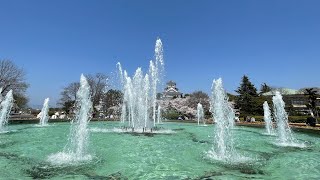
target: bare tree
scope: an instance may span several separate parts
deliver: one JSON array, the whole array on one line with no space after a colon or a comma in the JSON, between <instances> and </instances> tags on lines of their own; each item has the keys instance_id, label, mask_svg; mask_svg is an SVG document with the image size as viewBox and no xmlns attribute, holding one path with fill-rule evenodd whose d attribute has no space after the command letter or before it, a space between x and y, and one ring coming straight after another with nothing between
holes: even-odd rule
<instances>
[{"instance_id":1,"label":"bare tree","mask_svg":"<svg viewBox=\"0 0 320 180\"><path fill-rule=\"evenodd\" d=\"M209 102L209 98L208 94L204 93L206 92L200 91L196 91L192 93L191 92L190 97L188 101L188 106L193 108L197 108L197 104L200 103L202 104L205 110L209 110L209 106L210 106Z\"/></svg>"},{"instance_id":2,"label":"bare tree","mask_svg":"<svg viewBox=\"0 0 320 180\"><path fill-rule=\"evenodd\" d=\"M6 93L12 89L16 100L16 104L18 107L22 107L26 105L28 101L28 99L25 94L26 91L29 86L26 82L25 77L26 74L24 70L15 65L12 61L8 60L0 60L0 87L2 87L1 95L5 95Z\"/></svg>"},{"instance_id":3,"label":"bare tree","mask_svg":"<svg viewBox=\"0 0 320 180\"><path fill-rule=\"evenodd\" d=\"M58 103L58 104L62 106L64 110L68 113L73 107L76 100L77 92L80 86L80 83L78 82L75 82L71 83L67 86L63 88L62 92L60 93L61 97Z\"/></svg>"},{"instance_id":4,"label":"bare tree","mask_svg":"<svg viewBox=\"0 0 320 180\"><path fill-rule=\"evenodd\" d=\"M80 86L80 83L78 82L74 82L72 83L71 83L67 86L63 88L63 90L60 94L61 96L59 104L60 103L64 104L62 103L70 101L75 101L76 99L77 92Z\"/></svg>"},{"instance_id":5,"label":"bare tree","mask_svg":"<svg viewBox=\"0 0 320 180\"><path fill-rule=\"evenodd\" d=\"M94 75L86 75L86 77L91 89L91 96L93 104L93 108L94 107L100 103L100 100L104 101L104 96L106 92L107 82L107 75L100 73L98 73ZM63 89L61 93L61 97L59 101L59 105L63 106L66 112L67 111L68 112L74 105L79 87L80 87L80 83L78 82L75 82L71 83Z\"/></svg>"},{"instance_id":6,"label":"bare tree","mask_svg":"<svg viewBox=\"0 0 320 180\"><path fill-rule=\"evenodd\" d=\"M110 89L107 93L105 93L104 101L106 104L106 109L107 109L113 106L119 106L123 103L122 102L123 95L121 91L117 90Z\"/></svg>"},{"instance_id":7,"label":"bare tree","mask_svg":"<svg viewBox=\"0 0 320 180\"><path fill-rule=\"evenodd\" d=\"M94 107L99 104L101 100L103 100L105 92L106 94L107 84L107 75L100 73L98 73L94 75L86 75L86 77L91 88L91 94L93 105Z\"/></svg>"},{"instance_id":8,"label":"bare tree","mask_svg":"<svg viewBox=\"0 0 320 180\"><path fill-rule=\"evenodd\" d=\"M103 111L110 115L111 114L116 115L120 115L121 111L120 113L122 103L123 95L121 91L120 90L116 90L110 89L104 94L103 105Z\"/></svg>"}]
</instances>

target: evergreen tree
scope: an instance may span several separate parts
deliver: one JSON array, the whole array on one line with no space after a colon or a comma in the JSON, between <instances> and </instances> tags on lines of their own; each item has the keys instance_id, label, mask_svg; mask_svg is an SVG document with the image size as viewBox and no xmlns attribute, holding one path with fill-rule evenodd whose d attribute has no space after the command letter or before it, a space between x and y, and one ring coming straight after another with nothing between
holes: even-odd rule
<instances>
[{"instance_id":1,"label":"evergreen tree","mask_svg":"<svg viewBox=\"0 0 320 180\"><path fill-rule=\"evenodd\" d=\"M271 91L273 89L265 83L264 82L261 86L260 90L260 94L266 93Z\"/></svg>"},{"instance_id":2,"label":"evergreen tree","mask_svg":"<svg viewBox=\"0 0 320 180\"><path fill-rule=\"evenodd\" d=\"M242 78L240 86L236 91L239 95L245 94L249 94L250 96L254 96L254 97L258 96L257 90L254 85L250 82L249 78L248 78L245 74Z\"/></svg>"},{"instance_id":3,"label":"evergreen tree","mask_svg":"<svg viewBox=\"0 0 320 180\"><path fill-rule=\"evenodd\" d=\"M235 91L239 94L236 99L236 103L239 108L240 108L241 114L247 115L251 115L255 114L256 108L258 107L256 104L255 98L259 97L258 96L257 90L254 85L250 82L249 78L245 75L242 78L241 83L237 90Z\"/></svg>"}]
</instances>

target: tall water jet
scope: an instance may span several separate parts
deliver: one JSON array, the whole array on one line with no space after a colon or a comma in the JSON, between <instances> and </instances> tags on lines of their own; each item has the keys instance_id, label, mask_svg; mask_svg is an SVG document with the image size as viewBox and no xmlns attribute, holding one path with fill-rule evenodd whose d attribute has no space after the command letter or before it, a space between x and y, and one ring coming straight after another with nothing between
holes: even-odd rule
<instances>
[{"instance_id":1,"label":"tall water jet","mask_svg":"<svg viewBox=\"0 0 320 180\"><path fill-rule=\"evenodd\" d=\"M13 93L11 89L6 95L2 102L1 101L0 108L1 108L0 113L0 132L3 132L5 127L8 122L8 119L10 115L11 110L13 106L13 101L14 101L13 97Z\"/></svg>"},{"instance_id":2,"label":"tall water jet","mask_svg":"<svg viewBox=\"0 0 320 180\"><path fill-rule=\"evenodd\" d=\"M162 121L161 107L162 106L158 105L157 114L157 122L159 125Z\"/></svg>"},{"instance_id":3,"label":"tall water jet","mask_svg":"<svg viewBox=\"0 0 320 180\"><path fill-rule=\"evenodd\" d=\"M143 91L144 99L144 105L143 109L144 115L144 128L147 128L148 123L149 119L148 107L149 101L149 97L148 99L150 89L149 80L149 76L150 75L146 74L144 80L144 90L143 88L144 92Z\"/></svg>"},{"instance_id":4,"label":"tall water jet","mask_svg":"<svg viewBox=\"0 0 320 180\"><path fill-rule=\"evenodd\" d=\"M0 87L0 102L2 102L3 98L2 94L1 93L3 89L4 88Z\"/></svg>"},{"instance_id":5,"label":"tall water jet","mask_svg":"<svg viewBox=\"0 0 320 180\"><path fill-rule=\"evenodd\" d=\"M234 142L231 130L232 130L234 121L235 114L233 109L228 101L228 97L223 87L221 77L217 80L213 80L212 88L211 105L211 110L215 124L214 139L214 145L210 151L209 149L208 156L209 158L226 162L232 162L239 161L239 156L236 152L234 148Z\"/></svg>"},{"instance_id":6,"label":"tall water jet","mask_svg":"<svg viewBox=\"0 0 320 180\"><path fill-rule=\"evenodd\" d=\"M64 164L76 164L80 162L91 160L92 158L90 154L88 154L88 145L89 131L87 127L92 115L92 105L90 91L90 87L87 80L84 75L81 75L80 82L80 86L76 96L76 113L75 117L71 122L70 132L68 140L68 144L64 148L63 152L49 156L48 160L53 164L59 165Z\"/></svg>"},{"instance_id":7,"label":"tall water jet","mask_svg":"<svg viewBox=\"0 0 320 180\"><path fill-rule=\"evenodd\" d=\"M151 61L150 62L149 72L151 76L151 86L152 84L151 93L152 107L153 111L152 116L154 124L155 126L156 120L156 113L157 91L159 84L163 78L164 68L163 48L162 42L160 38L159 37L156 41L155 50L155 55L154 53L155 58L155 62Z\"/></svg>"},{"instance_id":8,"label":"tall water jet","mask_svg":"<svg viewBox=\"0 0 320 180\"><path fill-rule=\"evenodd\" d=\"M200 125L200 121L203 121L204 126L205 125L204 112L203 107L201 103L198 103L197 106L197 113L198 127Z\"/></svg>"},{"instance_id":9,"label":"tall water jet","mask_svg":"<svg viewBox=\"0 0 320 180\"><path fill-rule=\"evenodd\" d=\"M42 109L40 113L40 124L38 125L42 126L46 126L48 124L49 116L48 114L49 110L49 98L46 98L43 105Z\"/></svg>"},{"instance_id":10,"label":"tall water jet","mask_svg":"<svg viewBox=\"0 0 320 180\"><path fill-rule=\"evenodd\" d=\"M144 75L141 68L137 69L133 77L129 77L127 71L123 70L121 64L117 62L117 67L119 72L123 95L123 99L121 119L122 122L128 121L129 127L134 131L145 131L146 129L150 129L154 127L156 123L156 119L157 93L157 88L159 85L164 64L163 57L163 52L162 43L160 39L156 40L155 53L156 62L150 61L149 67L149 71ZM150 114L152 118L150 122Z\"/></svg>"},{"instance_id":11,"label":"tall water jet","mask_svg":"<svg viewBox=\"0 0 320 180\"><path fill-rule=\"evenodd\" d=\"M148 112L150 105L150 79L148 74L144 75L141 69L142 68L138 68L132 78L128 76L126 71L123 72L123 86L123 96L122 113L121 118L122 122L127 120L130 127L134 130L147 128L151 128L154 126L150 123L149 116L149 112ZM120 65L119 63L119 67L121 67Z\"/></svg>"},{"instance_id":12,"label":"tall water jet","mask_svg":"<svg viewBox=\"0 0 320 180\"><path fill-rule=\"evenodd\" d=\"M128 95L126 89L126 83L125 85L124 78L126 76L122 73L124 73L122 69L122 67L120 62L119 61L116 65L116 67L117 67L120 78L120 84L121 90L123 94L123 98L121 113L121 123L124 123L126 121L127 117L127 101Z\"/></svg>"},{"instance_id":13,"label":"tall water jet","mask_svg":"<svg viewBox=\"0 0 320 180\"><path fill-rule=\"evenodd\" d=\"M297 141L293 136L293 135L292 131L289 125L287 112L285 110L285 104L279 91L276 91L276 92L272 99L273 102L274 116L277 123L278 141L280 142L276 143L281 146L294 146L303 147L306 145L297 143Z\"/></svg>"},{"instance_id":14,"label":"tall water jet","mask_svg":"<svg viewBox=\"0 0 320 180\"><path fill-rule=\"evenodd\" d=\"M157 69L152 60L150 62L149 68L149 72L151 76L151 83L152 81L151 86L152 84L151 93L152 110L152 117L154 125L155 127L156 121L156 96L158 79L157 78Z\"/></svg>"},{"instance_id":15,"label":"tall water jet","mask_svg":"<svg viewBox=\"0 0 320 180\"><path fill-rule=\"evenodd\" d=\"M120 116L121 120L121 123L124 123L126 119L126 113L127 115L126 108L127 110L126 105L127 104L123 104L122 106L121 113L121 118Z\"/></svg>"},{"instance_id":16,"label":"tall water jet","mask_svg":"<svg viewBox=\"0 0 320 180\"><path fill-rule=\"evenodd\" d=\"M264 118L266 131L267 135L273 135L274 133L273 123L272 122L271 111L267 101L265 101L263 105L264 113Z\"/></svg>"}]
</instances>

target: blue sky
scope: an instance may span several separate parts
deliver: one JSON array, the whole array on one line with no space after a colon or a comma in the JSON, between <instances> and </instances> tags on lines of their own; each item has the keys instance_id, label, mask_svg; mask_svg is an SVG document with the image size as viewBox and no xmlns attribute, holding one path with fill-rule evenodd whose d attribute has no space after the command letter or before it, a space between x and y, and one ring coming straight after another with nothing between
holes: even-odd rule
<instances>
[{"instance_id":1,"label":"blue sky","mask_svg":"<svg viewBox=\"0 0 320 180\"><path fill-rule=\"evenodd\" d=\"M232 0L200 0L164 0L160 1L144 0L97 0L93 1L69 0L39 1L31 0L0 0L0 59L10 59L27 71L27 80L30 85L28 92L30 99L30 105L41 105L45 97L51 97L53 106L58 99L61 89L70 82L78 81L81 73L93 73L100 72L109 74L114 71L116 62L120 61L124 67L131 73L138 67L147 68L149 60L153 58L155 39L160 36L164 45L166 69L166 78L176 81L182 92L187 93L197 90L210 91L212 80L219 77L223 77L225 88L230 92L234 92L244 74L248 75L252 81L259 88L261 83L265 82L270 85L292 88L299 88L309 86L320 86L320 1L314 0Z\"/></svg>"}]
</instances>

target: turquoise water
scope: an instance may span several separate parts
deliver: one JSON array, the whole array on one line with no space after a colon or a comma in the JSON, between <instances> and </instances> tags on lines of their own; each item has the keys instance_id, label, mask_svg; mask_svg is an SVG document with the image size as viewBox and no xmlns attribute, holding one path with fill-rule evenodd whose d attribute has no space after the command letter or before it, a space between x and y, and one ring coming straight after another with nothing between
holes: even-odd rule
<instances>
[{"instance_id":1,"label":"turquoise water","mask_svg":"<svg viewBox=\"0 0 320 180\"><path fill-rule=\"evenodd\" d=\"M306 134L295 132L295 136L298 140L307 144L308 148L279 147L275 145L276 137L267 136L263 135L264 129L244 127L237 127L233 130L237 151L250 160L234 164L228 164L208 159L206 153L212 146L214 126L200 127L195 124L185 124L169 123L160 126L166 129L171 129L175 133L149 135L109 132L114 126L121 126L117 123L105 122L91 122L89 127L96 130L90 133L90 154L94 157L92 161L81 164L69 166L53 166L47 160L48 156L62 150L66 144L69 132L70 123L62 123L50 124L50 126L41 128L34 125L13 125L9 126L10 133L0 134L0 179L88 179L173 179L205 179L210 177L214 179L245 179L249 178L258 179L320 179L320 147L319 136L314 134Z\"/></svg>"}]
</instances>

